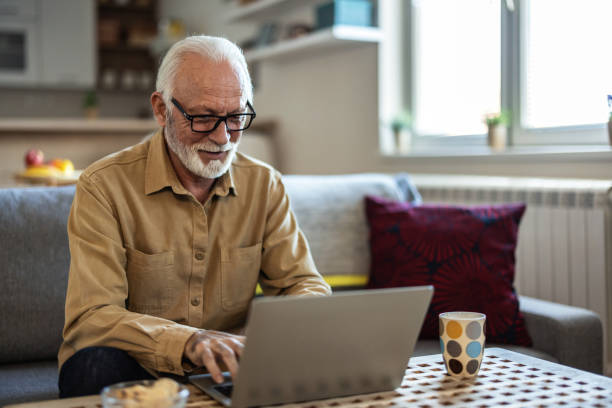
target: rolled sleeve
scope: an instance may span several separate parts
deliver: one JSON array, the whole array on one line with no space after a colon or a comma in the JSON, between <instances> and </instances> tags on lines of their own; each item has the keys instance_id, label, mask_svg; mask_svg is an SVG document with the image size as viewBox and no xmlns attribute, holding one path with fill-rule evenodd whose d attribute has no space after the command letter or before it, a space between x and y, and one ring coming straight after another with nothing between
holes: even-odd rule
<instances>
[{"instance_id":1,"label":"rolled sleeve","mask_svg":"<svg viewBox=\"0 0 612 408\"><path fill-rule=\"evenodd\" d=\"M184 349L186 344L190 337L199 330L192 327L174 324L169 326L165 329L155 352L155 367L151 367L157 371L170 373L178 375L184 375L183 359Z\"/></svg>"}]
</instances>

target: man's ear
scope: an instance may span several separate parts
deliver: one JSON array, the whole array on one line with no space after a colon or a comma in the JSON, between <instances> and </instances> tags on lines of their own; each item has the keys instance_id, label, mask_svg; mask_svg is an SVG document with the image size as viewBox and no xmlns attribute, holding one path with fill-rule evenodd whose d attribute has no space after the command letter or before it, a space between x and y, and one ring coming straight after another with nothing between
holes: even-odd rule
<instances>
[{"instance_id":1,"label":"man's ear","mask_svg":"<svg viewBox=\"0 0 612 408\"><path fill-rule=\"evenodd\" d=\"M166 123L166 110L167 108L162 96L159 92L156 91L152 93L150 100L153 112L156 119L158 123L161 127L164 127Z\"/></svg>"}]
</instances>

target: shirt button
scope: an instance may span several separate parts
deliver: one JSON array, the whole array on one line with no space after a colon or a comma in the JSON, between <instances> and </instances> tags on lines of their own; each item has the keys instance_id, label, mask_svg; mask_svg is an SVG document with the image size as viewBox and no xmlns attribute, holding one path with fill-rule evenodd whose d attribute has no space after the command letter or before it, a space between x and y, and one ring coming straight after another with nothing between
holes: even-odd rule
<instances>
[{"instance_id":1,"label":"shirt button","mask_svg":"<svg viewBox=\"0 0 612 408\"><path fill-rule=\"evenodd\" d=\"M191 299L191 303L193 306L197 306L200 304L200 300L199 297L195 297Z\"/></svg>"},{"instance_id":2,"label":"shirt button","mask_svg":"<svg viewBox=\"0 0 612 408\"><path fill-rule=\"evenodd\" d=\"M201 252L196 252L195 256L196 260L200 261L204 259L204 254Z\"/></svg>"}]
</instances>

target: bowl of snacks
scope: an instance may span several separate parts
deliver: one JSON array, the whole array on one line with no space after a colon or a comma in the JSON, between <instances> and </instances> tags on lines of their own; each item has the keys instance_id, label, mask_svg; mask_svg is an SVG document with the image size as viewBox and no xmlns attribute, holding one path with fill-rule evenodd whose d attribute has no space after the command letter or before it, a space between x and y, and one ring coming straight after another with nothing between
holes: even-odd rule
<instances>
[{"instance_id":1,"label":"bowl of snacks","mask_svg":"<svg viewBox=\"0 0 612 408\"><path fill-rule=\"evenodd\" d=\"M181 408L185 407L189 394L189 390L184 386L179 384L173 380L168 378L162 378L157 380L147 380L124 382L105 387L101 393L102 404L104 408Z\"/></svg>"}]
</instances>

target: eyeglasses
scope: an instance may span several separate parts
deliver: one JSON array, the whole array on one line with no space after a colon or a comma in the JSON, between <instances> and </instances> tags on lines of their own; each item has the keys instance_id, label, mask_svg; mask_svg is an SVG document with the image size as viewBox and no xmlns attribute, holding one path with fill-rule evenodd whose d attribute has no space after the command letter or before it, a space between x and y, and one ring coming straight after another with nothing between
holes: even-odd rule
<instances>
[{"instance_id":1,"label":"eyeglasses","mask_svg":"<svg viewBox=\"0 0 612 408\"><path fill-rule=\"evenodd\" d=\"M224 116L212 115L191 115L186 112L176 99L172 98L171 101L183 115L191 124L191 131L199 133L209 133L214 131L219 126L221 122L225 122L226 128L230 131L242 131L249 128L256 114L251 104L247 100L247 106L251 111L251 113L246 113L232 114Z\"/></svg>"}]
</instances>

